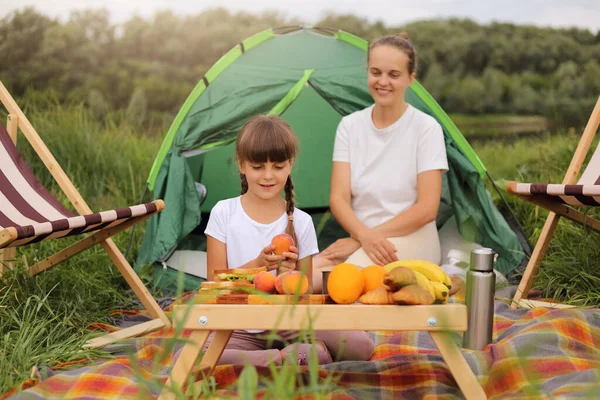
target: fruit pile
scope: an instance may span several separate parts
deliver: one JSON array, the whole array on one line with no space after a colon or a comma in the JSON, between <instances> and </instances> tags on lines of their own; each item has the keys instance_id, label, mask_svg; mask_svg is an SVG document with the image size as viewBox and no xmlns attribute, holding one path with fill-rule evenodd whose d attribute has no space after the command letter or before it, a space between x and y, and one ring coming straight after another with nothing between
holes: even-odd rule
<instances>
[{"instance_id":1,"label":"fruit pile","mask_svg":"<svg viewBox=\"0 0 600 400\"><path fill-rule=\"evenodd\" d=\"M454 294L460 289L459 281L452 281L439 265L423 260L403 260L391 263L385 266L374 265L361 269L353 264L343 263L334 267L329 276L327 284L327 289L331 298L338 304L350 304L358 301L364 304L372 304L383 305L387 304L418 305L443 304L447 303L450 296Z\"/></svg>"}]
</instances>

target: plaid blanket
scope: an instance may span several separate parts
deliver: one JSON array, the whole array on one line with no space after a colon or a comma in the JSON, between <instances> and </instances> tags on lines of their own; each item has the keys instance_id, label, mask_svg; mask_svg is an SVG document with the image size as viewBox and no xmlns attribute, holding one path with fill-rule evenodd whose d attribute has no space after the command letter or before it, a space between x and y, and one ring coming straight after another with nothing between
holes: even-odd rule
<instances>
[{"instance_id":1,"label":"plaid blanket","mask_svg":"<svg viewBox=\"0 0 600 400\"><path fill-rule=\"evenodd\" d=\"M589 398L600 398L600 309L557 309L511 310L503 300L495 301L495 319L493 343L481 351L463 350L465 358L482 385L489 399ZM366 362L338 362L322 366L320 376L332 375L337 387L328 394L330 400L412 398L435 399L454 399L463 397L447 367L427 332L371 332L377 347L371 361ZM18 400L59 399L152 399L159 394L161 388L152 380L166 380L166 374L178 356L180 347L176 347L161 363L155 362L163 352L161 336L169 336L171 332L161 332L122 344L116 349L115 359L91 362L77 369L50 371L46 379L36 382L26 381L26 388L7 398ZM242 366L217 366L214 375L219 395L235 394L237 380L243 370ZM257 368L258 377L270 377L269 368ZM456 334L454 338L460 346L462 335ZM308 372L304 371L304 379L308 381Z\"/></svg>"}]
</instances>

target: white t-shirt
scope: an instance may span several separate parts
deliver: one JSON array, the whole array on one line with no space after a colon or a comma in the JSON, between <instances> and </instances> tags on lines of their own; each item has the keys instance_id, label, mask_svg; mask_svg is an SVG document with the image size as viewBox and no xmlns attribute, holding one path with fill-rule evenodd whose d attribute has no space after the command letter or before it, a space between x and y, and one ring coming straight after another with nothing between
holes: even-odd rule
<instances>
[{"instance_id":1,"label":"white t-shirt","mask_svg":"<svg viewBox=\"0 0 600 400\"><path fill-rule=\"evenodd\" d=\"M237 268L256 258L262 249L271 243L272 238L278 234L284 233L288 222L287 213L283 213L281 217L269 224L258 223L249 217L243 209L240 196L217 202L211 211L205 234L210 236L226 244L227 252L227 268L232 269ZM311 217L307 213L295 208L293 213L294 219L294 227L298 243L299 259L319 253L315 229ZM260 333L264 330L245 330L250 333ZM276 270L270 272L276 275Z\"/></svg>"},{"instance_id":2,"label":"white t-shirt","mask_svg":"<svg viewBox=\"0 0 600 400\"><path fill-rule=\"evenodd\" d=\"M273 237L279 234L284 233L288 222L288 217L285 212L275 221L269 224L263 224L255 221L248 216L242 207L241 196L223 200L217 203L211 211L205 234L214 238L227 245L227 268L231 269L240 267L259 256L260 251L270 244ZM294 208L294 226L299 248L299 259L319 253L315 229L310 215L305 212Z\"/></svg>"},{"instance_id":3,"label":"white t-shirt","mask_svg":"<svg viewBox=\"0 0 600 400\"><path fill-rule=\"evenodd\" d=\"M369 228L377 226L389 220L414 205L417 199L417 174L429 170L448 170L448 165L442 128L435 119L410 105L402 116L390 126L378 130L372 122L372 112L374 104L367 108L343 117L338 126L334 146L333 161L350 163L351 175L351 206L359 220Z\"/></svg>"}]
</instances>

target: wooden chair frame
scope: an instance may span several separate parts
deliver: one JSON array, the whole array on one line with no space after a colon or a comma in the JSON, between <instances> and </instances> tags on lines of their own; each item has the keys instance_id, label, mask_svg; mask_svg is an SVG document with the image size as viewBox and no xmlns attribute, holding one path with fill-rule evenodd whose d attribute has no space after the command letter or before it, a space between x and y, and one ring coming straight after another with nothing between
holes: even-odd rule
<instances>
[{"instance_id":1,"label":"wooden chair frame","mask_svg":"<svg viewBox=\"0 0 600 400\"><path fill-rule=\"evenodd\" d=\"M150 315L152 320L93 339L86 343L86 347L96 348L113 343L119 340L136 336L171 326L171 322L117 247L110 237L150 216L149 214L134 218L114 227L98 231L77 242L31 267L30 272L35 274L45 270L77 254L94 245L99 244L103 247L107 254ZM16 145L18 128L40 158L43 163L80 215L91 214L91 210L75 187L53 156L6 88L0 80L0 101L8 111L7 132ZM0 251L0 275L4 266L12 267L11 263L16 257L16 247L7 247ZM16 237L16 230L7 229L4 237L0 237L0 242L5 243L12 242ZM164 208L164 202L156 201L158 212Z\"/></svg>"},{"instance_id":2,"label":"wooden chair frame","mask_svg":"<svg viewBox=\"0 0 600 400\"><path fill-rule=\"evenodd\" d=\"M568 308L573 306L543 301L534 301L527 298L553 235L561 216L573 221L590 227L600 232L600 221L586 215L570 206L538 197L512 193L509 185L509 192L518 197L550 211L530 259L511 303L513 310L519 306L531 308L536 307ZM581 138L565 175L562 184L575 184L600 123L600 97L599 97L587 123ZM508 185L515 184L509 181Z\"/></svg>"},{"instance_id":3,"label":"wooden chair frame","mask_svg":"<svg viewBox=\"0 0 600 400\"><path fill-rule=\"evenodd\" d=\"M172 389L178 390L183 388L197 362L198 357L211 331L216 330L215 336L203 357L199 367L207 376L211 375L228 342L233 330L246 329L257 329L270 330L274 328L285 330L301 330L310 328L314 330L358 330L428 331L448 366L459 387L467 399L486 399L486 395L449 332L455 331L464 332L467 327L467 307L462 304L452 304L421 306L373 305L354 304L350 305L322 304L272 305L186 304L173 306L173 324L192 331L175 364L158 400L171 400L176 398Z\"/></svg>"}]
</instances>

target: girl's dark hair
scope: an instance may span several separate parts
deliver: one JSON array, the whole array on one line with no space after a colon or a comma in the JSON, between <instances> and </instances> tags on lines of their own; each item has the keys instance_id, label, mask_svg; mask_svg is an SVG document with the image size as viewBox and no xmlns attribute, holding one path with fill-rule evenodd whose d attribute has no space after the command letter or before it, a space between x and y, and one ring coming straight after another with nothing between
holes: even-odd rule
<instances>
[{"instance_id":1,"label":"girl's dark hair","mask_svg":"<svg viewBox=\"0 0 600 400\"><path fill-rule=\"evenodd\" d=\"M383 36L378 38L370 44L368 52L368 57L371 50L376 47L386 45L393 47L403 52L407 55L409 59L408 66L408 71L410 75L417 70L417 59L416 50L410 41L407 32L403 32L399 34Z\"/></svg>"},{"instance_id":2,"label":"girl's dark hair","mask_svg":"<svg viewBox=\"0 0 600 400\"><path fill-rule=\"evenodd\" d=\"M282 117L258 115L249 119L243 126L236 140L236 156L240 162L263 163L268 161L277 163L287 161L295 158L298 152L298 139L289 125ZM299 248L293 223L294 201L294 187L291 175L289 175L284 188L286 201L286 212L288 216L288 223L285 232L293 238L295 246ZM248 192L248 184L245 175L240 173L241 183L241 194Z\"/></svg>"}]
</instances>

